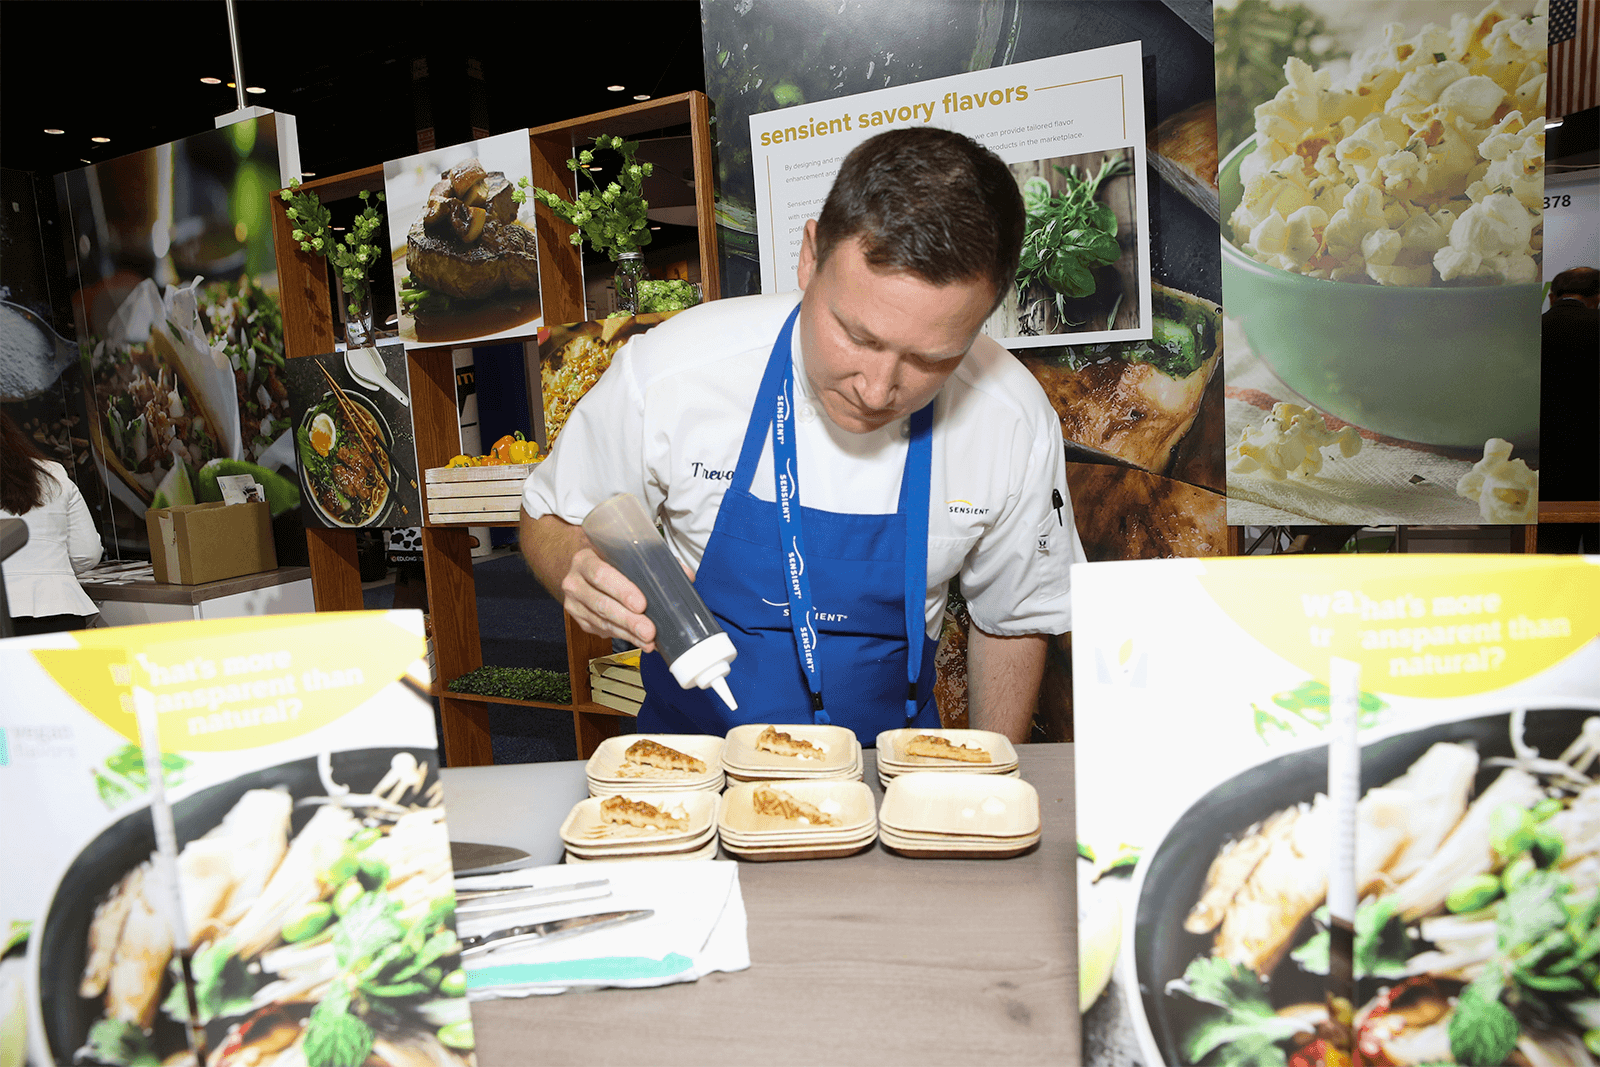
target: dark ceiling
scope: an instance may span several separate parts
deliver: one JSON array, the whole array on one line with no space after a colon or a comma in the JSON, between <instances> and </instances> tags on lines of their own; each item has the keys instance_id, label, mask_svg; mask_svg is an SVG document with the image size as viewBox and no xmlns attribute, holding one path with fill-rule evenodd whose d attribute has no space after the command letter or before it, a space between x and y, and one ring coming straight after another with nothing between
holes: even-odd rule
<instances>
[{"instance_id":1,"label":"dark ceiling","mask_svg":"<svg viewBox=\"0 0 1600 1067\"><path fill-rule=\"evenodd\" d=\"M639 92L658 97L704 88L698 0L619 0L490 2L478 0L235 0L245 84L266 88L246 102L296 116L303 168L323 176L418 152L417 130L431 126L438 147L472 139L474 127L495 134L624 106ZM0 165L46 176L175 140L212 127L214 118L238 107L234 89L200 83L203 76L234 80L225 0L76 0L5 0L0 5ZM606 91L615 82L626 86L624 93Z\"/></svg>"}]
</instances>

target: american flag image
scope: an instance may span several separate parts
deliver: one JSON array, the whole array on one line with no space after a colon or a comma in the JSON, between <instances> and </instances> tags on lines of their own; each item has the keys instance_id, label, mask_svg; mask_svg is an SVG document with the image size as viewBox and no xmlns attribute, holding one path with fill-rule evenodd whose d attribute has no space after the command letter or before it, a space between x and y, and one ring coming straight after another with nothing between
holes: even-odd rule
<instances>
[{"instance_id":1,"label":"american flag image","mask_svg":"<svg viewBox=\"0 0 1600 1067\"><path fill-rule=\"evenodd\" d=\"M1600 100L1600 0L1549 0L1548 15L1550 64L1547 91L1547 118L1553 120L1597 106Z\"/></svg>"}]
</instances>

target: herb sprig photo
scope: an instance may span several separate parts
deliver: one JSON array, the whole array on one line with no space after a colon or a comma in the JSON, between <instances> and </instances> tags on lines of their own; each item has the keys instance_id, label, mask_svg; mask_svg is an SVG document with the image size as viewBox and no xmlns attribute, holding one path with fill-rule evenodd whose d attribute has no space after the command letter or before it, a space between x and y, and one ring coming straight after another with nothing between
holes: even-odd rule
<instances>
[{"instance_id":1,"label":"herb sprig photo","mask_svg":"<svg viewBox=\"0 0 1600 1067\"><path fill-rule=\"evenodd\" d=\"M1068 320L1065 301L1090 296L1096 291L1095 269L1116 262L1121 255L1116 215L1111 208L1095 199L1105 182L1132 173L1132 166L1120 152L1104 158L1093 176L1073 165L1053 167L1062 179L1062 192L1056 193L1047 179L1033 176L1024 183L1023 195L1027 216L1017 277L1019 296L1036 283L1053 290L1056 315L1063 323Z\"/></svg>"}]
</instances>

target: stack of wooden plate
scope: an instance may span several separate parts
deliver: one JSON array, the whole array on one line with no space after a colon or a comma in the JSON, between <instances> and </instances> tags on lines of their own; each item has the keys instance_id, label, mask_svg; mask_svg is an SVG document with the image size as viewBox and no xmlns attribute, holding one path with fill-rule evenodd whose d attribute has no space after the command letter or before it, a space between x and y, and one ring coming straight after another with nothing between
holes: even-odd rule
<instances>
[{"instance_id":1,"label":"stack of wooden plate","mask_svg":"<svg viewBox=\"0 0 1600 1067\"><path fill-rule=\"evenodd\" d=\"M885 846L904 855L932 858L1006 858L1032 849L1040 839L1041 829L1038 794L1028 782L1006 776L913 772L896 777L888 784L879 817L881 837Z\"/></svg>"},{"instance_id":2,"label":"stack of wooden plate","mask_svg":"<svg viewBox=\"0 0 1600 1067\"><path fill-rule=\"evenodd\" d=\"M792 780L860 780L862 776L862 749L853 732L847 728L829 725L789 725L749 724L736 727L728 732L722 752L722 766L729 780L737 782Z\"/></svg>"},{"instance_id":3,"label":"stack of wooden plate","mask_svg":"<svg viewBox=\"0 0 1600 1067\"><path fill-rule=\"evenodd\" d=\"M850 855L869 847L878 835L878 825L872 792L864 782L840 780L775 781L733 784L723 797L717 827L724 850L746 860L793 860L826 858Z\"/></svg>"},{"instance_id":4,"label":"stack of wooden plate","mask_svg":"<svg viewBox=\"0 0 1600 1067\"><path fill-rule=\"evenodd\" d=\"M715 859L717 848L717 814L721 798L714 792L688 791L684 792L657 792L587 798L572 809L559 831L566 848L566 863L630 860L674 860ZM623 815L637 821L667 824L662 826L643 826L617 821Z\"/></svg>"},{"instance_id":5,"label":"stack of wooden plate","mask_svg":"<svg viewBox=\"0 0 1600 1067\"><path fill-rule=\"evenodd\" d=\"M585 766L590 796L635 795L663 792L688 791L720 792L725 783L722 767L723 738L709 735L634 735L611 737L602 742Z\"/></svg>"},{"instance_id":6,"label":"stack of wooden plate","mask_svg":"<svg viewBox=\"0 0 1600 1067\"><path fill-rule=\"evenodd\" d=\"M876 740L876 762L880 782L886 789L893 778L911 772L965 773L974 774L1019 776L1018 755L1010 741L1002 734L982 730L936 729L898 729L880 733ZM914 754L908 748L916 748L923 752L936 751L946 754L938 756Z\"/></svg>"}]
</instances>

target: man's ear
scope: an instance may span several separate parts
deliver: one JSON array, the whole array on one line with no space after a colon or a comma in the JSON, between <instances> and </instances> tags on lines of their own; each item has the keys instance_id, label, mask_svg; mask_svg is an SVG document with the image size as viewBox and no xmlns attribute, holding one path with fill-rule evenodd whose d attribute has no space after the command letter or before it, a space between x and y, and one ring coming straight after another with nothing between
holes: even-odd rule
<instances>
[{"instance_id":1,"label":"man's ear","mask_svg":"<svg viewBox=\"0 0 1600 1067\"><path fill-rule=\"evenodd\" d=\"M806 289L817 267L816 234L817 220L809 219L805 224L797 268L798 287L803 291Z\"/></svg>"}]
</instances>

